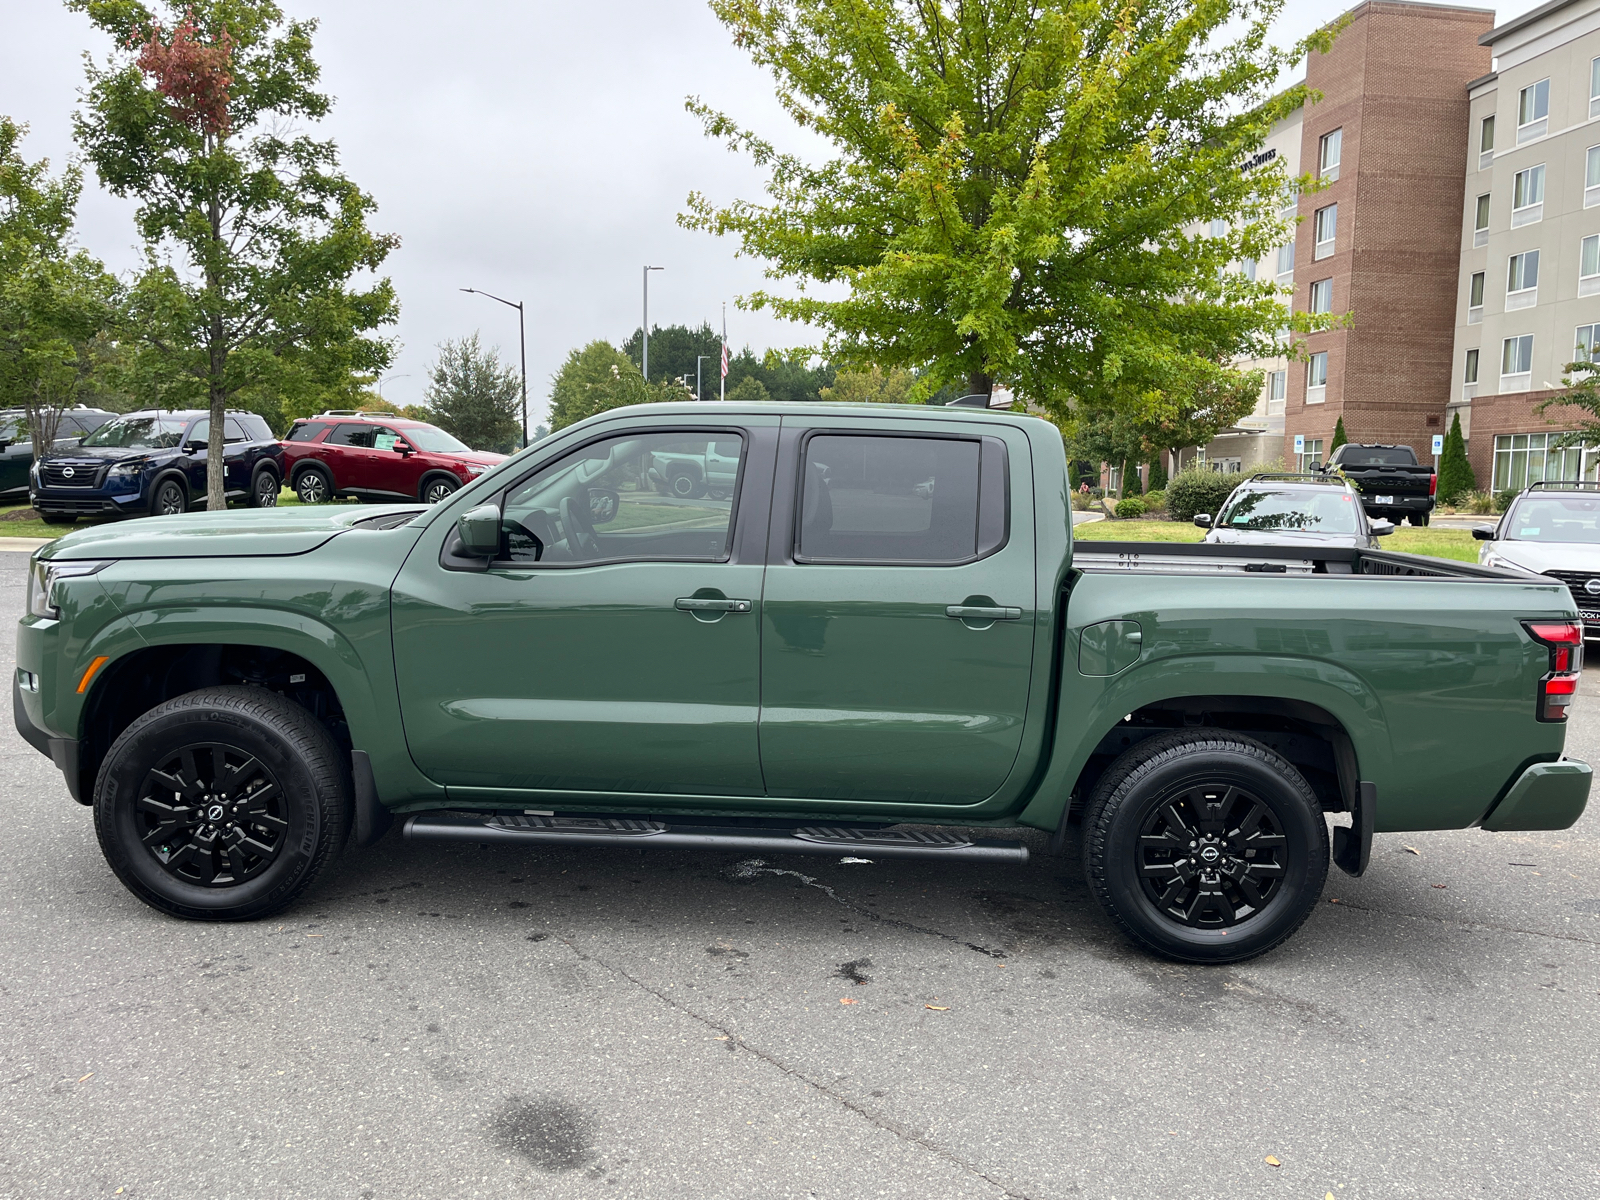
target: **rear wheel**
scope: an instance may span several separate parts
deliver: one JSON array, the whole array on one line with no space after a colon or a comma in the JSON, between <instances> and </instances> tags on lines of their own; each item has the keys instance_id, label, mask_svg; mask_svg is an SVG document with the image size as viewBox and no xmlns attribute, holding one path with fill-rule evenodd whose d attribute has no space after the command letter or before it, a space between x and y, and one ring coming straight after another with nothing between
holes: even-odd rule
<instances>
[{"instance_id":1,"label":"rear wheel","mask_svg":"<svg viewBox=\"0 0 1600 1200\"><path fill-rule=\"evenodd\" d=\"M456 481L440 477L432 477L423 484L420 497L423 502L429 504L437 504L450 496L460 485Z\"/></svg>"},{"instance_id":2,"label":"rear wheel","mask_svg":"<svg viewBox=\"0 0 1600 1200\"><path fill-rule=\"evenodd\" d=\"M170 700L138 718L114 742L99 773L94 803L96 828L105 858L124 885L145 903L172 915L195 920L236 920L263 917L281 910L312 885L339 852L349 831L351 806L345 768L331 737L307 710L265 689L229 686L201 690Z\"/></svg>"},{"instance_id":3,"label":"rear wheel","mask_svg":"<svg viewBox=\"0 0 1600 1200\"><path fill-rule=\"evenodd\" d=\"M1292 935L1309 916L1324 886L1329 858L1327 829L1319 803L1294 766L1255 740L1231 732L1195 730L1160 735L1132 747L1106 770L1089 801L1084 821L1084 866L1091 890L1120 929L1140 947L1167 958L1192 963L1233 963L1265 953Z\"/></svg>"},{"instance_id":4,"label":"rear wheel","mask_svg":"<svg viewBox=\"0 0 1600 1200\"><path fill-rule=\"evenodd\" d=\"M175 479L169 478L158 483L152 496L151 511L153 515L163 516L180 515L187 511L188 503L187 491L182 483Z\"/></svg>"},{"instance_id":5,"label":"rear wheel","mask_svg":"<svg viewBox=\"0 0 1600 1200\"><path fill-rule=\"evenodd\" d=\"M281 485L276 475L270 469L263 469L257 473L253 482L251 501L253 507L261 508L276 507Z\"/></svg>"},{"instance_id":6,"label":"rear wheel","mask_svg":"<svg viewBox=\"0 0 1600 1200\"><path fill-rule=\"evenodd\" d=\"M689 472L681 472L672 476L669 482L670 493L674 496L680 498L696 498L702 494L703 488L699 479Z\"/></svg>"},{"instance_id":7,"label":"rear wheel","mask_svg":"<svg viewBox=\"0 0 1600 1200\"><path fill-rule=\"evenodd\" d=\"M309 469L302 472L295 480L295 488L296 494L302 504L313 505L327 502L332 497L332 489L330 481L320 470Z\"/></svg>"},{"instance_id":8,"label":"rear wheel","mask_svg":"<svg viewBox=\"0 0 1600 1200\"><path fill-rule=\"evenodd\" d=\"M1430 514L1426 513L1414 513L1410 515L1410 521L1413 526L1423 527L1428 525L1430 520Z\"/></svg>"}]
</instances>

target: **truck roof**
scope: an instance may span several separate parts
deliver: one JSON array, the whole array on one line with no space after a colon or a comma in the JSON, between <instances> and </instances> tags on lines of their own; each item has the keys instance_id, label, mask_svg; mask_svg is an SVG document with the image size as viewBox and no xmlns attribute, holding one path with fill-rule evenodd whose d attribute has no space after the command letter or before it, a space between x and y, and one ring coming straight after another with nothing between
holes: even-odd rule
<instances>
[{"instance_id":1,"label":"truck roof","mask_svg":"<svg viewBox=\"0 0 1600 1200\"><path fill-rule=\"evenodd\" d=\"M1033 415L1009 410L885 403L823 402L792 403L786 402L685 401L634 405L608 410L595 416L607 418L635 414L727 416L738 415L829 415L860 414L913 420L969 422L996 419L1012 422L1027 422L1055 428L1049 421Z\"/></svg>"}]
</instances>

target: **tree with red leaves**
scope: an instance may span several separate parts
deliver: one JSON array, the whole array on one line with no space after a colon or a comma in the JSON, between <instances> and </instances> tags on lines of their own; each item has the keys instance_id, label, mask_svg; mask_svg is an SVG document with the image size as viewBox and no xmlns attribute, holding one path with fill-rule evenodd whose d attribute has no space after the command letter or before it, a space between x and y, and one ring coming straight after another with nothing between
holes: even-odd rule
<instances>
[{"instance_id":1,"label":"tree with red leaves","mask_svg":"<svg viewBox=\"0 0 1600 1200\"><path fill-rule=\"evenodd\" d=\"M374 276L399 240L367 227L375 201L341 173L334 143L291 132L325 117L331 101L314 88L320 74L310 52L315 21L289 21L272 0L196 0L180 8L169 0L156 11L139 0L68 0L117 46L106 62L89 64L87 100L75 119L77 139L108 189L139 201L135 219L146 247L147 267L129 290L124 322L138 344L144 396L166 408L205 404L211 411L206 507L224 508L223 415L230 403L244 403L278 420L348 392L353 378L380 373L392 359L395 346L375 332L396 319L398 307L391 281Z\"/></svg>"}]
</instances>

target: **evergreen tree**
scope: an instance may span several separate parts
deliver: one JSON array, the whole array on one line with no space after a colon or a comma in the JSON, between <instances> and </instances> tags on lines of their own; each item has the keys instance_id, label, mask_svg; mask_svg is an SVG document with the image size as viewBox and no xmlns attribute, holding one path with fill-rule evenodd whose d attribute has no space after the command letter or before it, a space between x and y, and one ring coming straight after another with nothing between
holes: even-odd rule
<instances>
[{"instance_id":1,"label":"evergreen tree","mask_svg":"<svg viewBox=\"0 0 1600 1200\"><path fill-rule=\"evenodd\" d=\"M1149 492L1165 491L1168 477L1164 462L1164 455L1159 454L1149 462Z\"/></svg>"},{"instance_id":2,"label":"evergreen tree","mask_svg":"<svg viewBox=\"0 0 1600 1200\"><path fill-rule=\"evenodd\" d=\"M1458 411L1454 416L1450 430L1445 439L1439 467L1437 494L1439 502L1452 504L1458 502L1464 494L1478 490L1474 472L1467 455Z\"/></svg>"},{"instance_id":3,"label":"evergreen tree","mask_svg":"<svg viewBox=\"0 0 1600 1200\"><path fill-rule=\"evenodd\" d=\"M1341 446L1346 444L1348 440L1341 415L1337 420L1329 452L1329 456Z\"/></svg>"},{"instance_id":4,"label":"evergreen tree","mask_svg":"<svg viewBox=\"0 0 1600 1200\"><path fill-rule=\"evenodd\" d=\"M477 332L470 337L456 341L447 340L439 346L439 357L429 369L429 385L425 400L437 424L473 449L505 453L515 452L521 439L520 410L520 374L516 368L502 363L496 350L482 347Z\"/></svg>"}]
</instances>

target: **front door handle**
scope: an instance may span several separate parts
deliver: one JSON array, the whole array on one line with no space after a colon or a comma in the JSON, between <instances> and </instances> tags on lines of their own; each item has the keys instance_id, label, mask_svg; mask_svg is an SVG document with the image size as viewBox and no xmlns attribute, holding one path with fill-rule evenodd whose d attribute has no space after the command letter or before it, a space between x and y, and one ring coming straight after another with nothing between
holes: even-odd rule
<instances>
[{"instance_id":1,"label":"front door handle","mask_svg":"<svg viewBox=\"0 0 1600 1200\"><path fill-rule=\"evenodd\" d=\"M1014 607L958 605L948 605L945 610L947 617L965 620L1016 620L1022 617L1022 609Z\"/></svg>"},{"instance_id":2,"label":"front door handle","mask_svg":"<svg viewBox=\"0 0 1600 1200\"><path fill-rule=\"evenodd\" d=\"M677 599L674 606L679 610L693 613L704 612L731 613L747 613L752 611L752 601L745 599L734 599L687 597Z\"/></svg>"}]
</instances>

